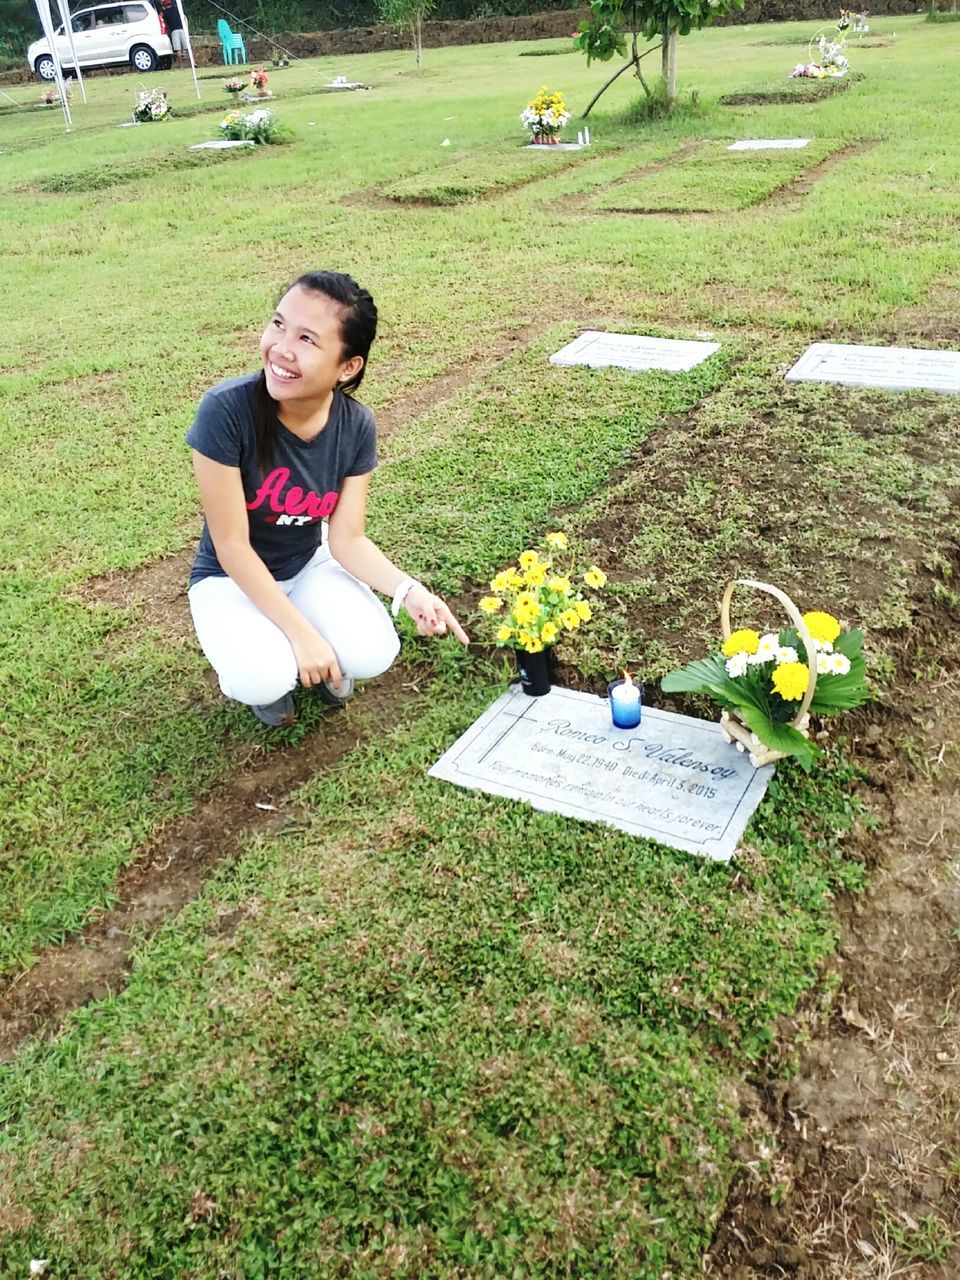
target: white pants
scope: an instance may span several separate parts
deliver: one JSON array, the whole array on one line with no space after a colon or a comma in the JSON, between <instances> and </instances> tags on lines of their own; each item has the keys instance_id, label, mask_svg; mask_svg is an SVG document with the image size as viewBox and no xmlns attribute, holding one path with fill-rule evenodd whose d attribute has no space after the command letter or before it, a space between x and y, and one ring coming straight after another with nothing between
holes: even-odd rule
<instances>
[{"instance_id":1,"label":"white pants","mask_svg":"<svg viewBox=\"0 0 960 1280\"><path fill-rule=\"evenodd\" d=\"M288 638L253 603L231 578L218 576L204 578L189 589L191 615L202 650L219 677L220 686L225 696L250 705L268 705L287 695L298 682L298 666ZM386 610L370 589L342 568L324 544L296 576L277 584L333 649L343 674L359 680L374 677L388 669L399 653L400 641Z\"/></svg>"}]
</instances>

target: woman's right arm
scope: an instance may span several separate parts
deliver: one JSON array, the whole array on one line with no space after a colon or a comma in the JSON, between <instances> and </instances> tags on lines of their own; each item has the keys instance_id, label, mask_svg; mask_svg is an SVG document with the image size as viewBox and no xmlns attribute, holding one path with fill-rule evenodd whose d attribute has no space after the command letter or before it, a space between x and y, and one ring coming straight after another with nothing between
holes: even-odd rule
<instances>
[{"instance_id":1,"label":"woman's right arm","mask_svg":"<svg viewBox=\"0 0 960 1280\"><path fill-rule=\"evenodd\" d=\"M340 684L341 674L336 657L331 647L285 595L261 558L250 545L249 522L239 468L221 464L193 450L193 465L211 538L221 567L260 611L284 632L291 644L298 664L301 683L307 688L328 678L335 684Z\"/></svg>"}]
</instances>

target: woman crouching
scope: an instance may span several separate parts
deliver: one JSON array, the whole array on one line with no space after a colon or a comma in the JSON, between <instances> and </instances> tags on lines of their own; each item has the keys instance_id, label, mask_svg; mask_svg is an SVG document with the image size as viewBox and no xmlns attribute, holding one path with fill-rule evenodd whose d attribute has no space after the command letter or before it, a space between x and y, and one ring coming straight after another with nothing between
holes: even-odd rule
<instances>
[{"instance_id":1,"label":"woman crouching","mask_svg":"<svg viewBox=\"0 0 960 1280\"><path fill-rule=\"evenodd\" d=\"M394 618L404 606L422 635L454 634L464 645L469 639L444 602L392 563L364 533L369 480L377 461L374 416L354 399L376 331L377 311L372 297L348 276L331 271L305 274L285 291L260 341L261 371L222 382L204 395L187 436L206 520L190 578L189 605L202 650L217 673L223 694L249 705L262 722L275 727L295 720L293 692L297 682L335 705L352 695L355 680L379 675L389 668L399 652L399 640L387 611L372 592L391 597Z\"/></svg>"}]
</instances>

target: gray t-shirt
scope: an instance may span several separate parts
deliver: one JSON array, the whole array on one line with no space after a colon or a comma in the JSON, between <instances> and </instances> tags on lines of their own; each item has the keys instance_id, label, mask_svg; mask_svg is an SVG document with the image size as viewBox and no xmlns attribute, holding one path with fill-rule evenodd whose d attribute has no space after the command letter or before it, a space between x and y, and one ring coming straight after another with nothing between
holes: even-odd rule
<instances>
[{"instance_id":1,"label":"gray t-shirt","mask_svg":"<svg viewBox=\"0 0 960 1280\"><path fill-rule=\"evenodd\" d=\"M277 420L274 446L266 475L258 466L253 409L258 373L223 381L204 395L185 441L206 458L240 469L249 520L251 545L277 580L292 578L305 566L322 542L322 523L336 507L343 480L348 476L367 474L376 467L376 434L373 414L346 394L335 390L328 422L318 436L305 443ZM207 576L225 576L205 521L190 579L190 586Z\"/></svg>"}]
</instances>

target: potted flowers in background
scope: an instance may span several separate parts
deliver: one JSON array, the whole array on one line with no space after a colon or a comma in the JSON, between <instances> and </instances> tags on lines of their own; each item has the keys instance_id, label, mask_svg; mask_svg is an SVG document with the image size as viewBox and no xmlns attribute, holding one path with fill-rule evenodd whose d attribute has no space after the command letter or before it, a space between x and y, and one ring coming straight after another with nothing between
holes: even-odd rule
<instances>
[{"instance_id":1,"label":"potted flowers in background","mask_svg":"<svg viewBox=\"0 0 960 1280\"><path fill-rule=\"evenodd\" d=\"M546 86L541 86L537 93L521 113L520 118L523 125L529 132L532 143L545 145L557 143L562 129L572 117L566 107L563 95L560 91L552 91Z\"/></svg>"},{"instance_id":2,"label":"potted flowers in background","mask_svg":"<svg viewBox=\"0 0 960 1280\"><path fill-rule=\"evenodd\" d=\"M223 82L224 90L236 101L241 93L245 90L246 86L245 80L239 77L235 76L229 78Z\"/></svg>"},{"instance_id":3,"label":"potted flowers in background","mask_svg":"<svg viewBox=\"0 0 960 1280\"><path fill-rule=\"evenodd\" d=\"M41 90L40 99L40 103L47 106L60 105L61 100L59 88L54 84L44 86ZM68 82L64 86L65 95L68 101L72 98L71 88Z\"/></svg>"},{"instance_id":4,"label":"potted flowers in background","mask_svg":"<svg viewBox=\"0 0 960 1280\"><path fill-rule=\"evenodd\" d=\"M728 741L735 741L741 750L749 750L751 763L758 766L792 755L808 770L820 752L809 739L809 715L830 715L862 704L868 697L862 648L865 635L859 630L845 630L837 619L823 611L810 611L801 616L790 598L776 588L747 579L727 585L721 610L723 643L719 651L662 678L663 691L707 694L722 708L721 726ZM783 604L794 625L784 630L762 634L750 628L730 630L729 602L736 584L768 592Z\"/></svg>"},{"instance_id":5,"label":"potted flowers in background","mask_svg":"<svg viewBox=\"0 0 960 1280\"><path fill-rule=\"evenodd\" d=\"M264 67L258 66L251 71L250 79L252 88L255 90L258 97L263 98L271 96L268 90L269 77Z\"/></svg>"},{"instance_id":6,"label":"potted flowers in background","mask_svg":"<svg viewBox=\"0 0 960 1280\"><path fill-rule=\"evenodd\" d=\"M150 91L142 91L138 93L133 113L133 120L139 123L157 121L164 119L171 113L165 90L155 89Z\"/></svg>"},{"instance_id":7,"label":"potted flowers in background","mask_svg":"<svg viewBox=\"0 0 960 1280\"><path fill-rule=\"evenodd\" d=\"M537 696L547 693L550 687L549 652L565 633L572 632L592 619L592 605L584 598L583 587L601 590L606 582L606 574L594 564L577 579L573 555L564 532L547 533L542 551L528 549L521 552L516 563L498 572L490 582L491 595L480 599L479 608L498 624L495 636L497 646L515 650L521 686L527 695Z\"/></svg>"}]
</instances>

